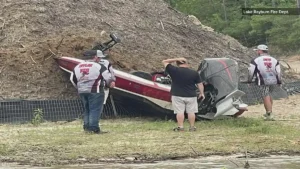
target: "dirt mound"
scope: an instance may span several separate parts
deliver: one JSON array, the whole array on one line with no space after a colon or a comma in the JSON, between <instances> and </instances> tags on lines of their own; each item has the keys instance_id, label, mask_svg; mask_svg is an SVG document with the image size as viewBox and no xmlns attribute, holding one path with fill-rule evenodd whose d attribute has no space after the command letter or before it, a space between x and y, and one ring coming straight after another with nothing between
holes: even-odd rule
<instances>
[{"instance_id":1,"label":"dirt mound","mask_svg":"<svg viewBox=\"0 0 300 169\"><path fill-rule=\"evenodd\" d=\"M108 34L114 32L121 36L122 43L114 47L112 58L115 68L127 71L135 70L150 71L162 70L161 60L170 57L186 57L195 69L201 59L207 57L221 57L230 56L248 61L254 53L241 45L233 38L207 30L196 24L187 16L172 9L162 0L67 0L63 1L53 0L11 0L7 1L1 0L0 13L0 93L3 98L28 98L32 99L67 98L76 96L76 92L52 58L54 53L59 56L81 57L83 51L91 48L96 42L108 40Z\"/></svg>"}]
</instances>

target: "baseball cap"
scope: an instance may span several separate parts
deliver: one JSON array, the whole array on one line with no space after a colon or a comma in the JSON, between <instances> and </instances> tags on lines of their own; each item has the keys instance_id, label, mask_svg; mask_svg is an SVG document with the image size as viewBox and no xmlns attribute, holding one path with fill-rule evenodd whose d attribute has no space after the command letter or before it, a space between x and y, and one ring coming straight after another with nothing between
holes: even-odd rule
<instances>
[{"instance_id":1,"label":"baseball cap","mask_svg":"<svg viewBox=\"0 0 300 169\"><path fill-rule=\"evenodd\" d=\"M105 56L101 50L90 50L86 51L82 54L85 56L90 58L96 56L100 58L104 58Z\"/></svg>"},{"instance_id":2,"label":"baseball cap","mask_svg":"<svg viewBox=\"0 0 300 169\"><path fill-rule=\"evenodd\" d=\"M256 49L254 49L255 51L260 50L268 50L268 46L267 46L263 44L259 45L258 45Z\"/></svg>"},{"instance_id":3,"label":"baseball cap","mask_svg":"<svg viewBox=\"0 0 300 169\"><path fill-rule=\"evenodd\" d=\"M100 58L104 58L105 56L101 50L97 50L97 52L96 56Z\"/></svg>"}]
</instances>

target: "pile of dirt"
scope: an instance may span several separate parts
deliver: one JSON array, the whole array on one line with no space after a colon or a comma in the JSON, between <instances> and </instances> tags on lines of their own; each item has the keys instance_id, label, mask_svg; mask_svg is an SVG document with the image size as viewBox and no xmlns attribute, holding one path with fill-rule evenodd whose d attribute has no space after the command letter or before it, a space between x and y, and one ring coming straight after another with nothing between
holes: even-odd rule
<instances>
[{"instance_id":1,"label":"pile of dirt","mask_svg":"<svg viewBox=\"0 0 300 169\"><path fill-rule=\"evenodd\" d=\"M224 57L229 56L247 61L254 55L253 51L246 48L233 38L206 29L196 24L187 16L171 8L162 0L66 0L62 1L54 0L1 0L0 14L0 94L5 99L11 98L38 99L54 99L76 97L76 92L69 82L67 78L52 59L54 55L61 56L81 57L83 52L89 49L97 42L103 42L108 40L108 34L115 31L121 38L123 42L113 48L112 58L115 68L126 71L138 70L147 71L155 71L162 70L161 59L177 57L186 57L195 69L204 57Z\"/></svg>"}]
</instances>

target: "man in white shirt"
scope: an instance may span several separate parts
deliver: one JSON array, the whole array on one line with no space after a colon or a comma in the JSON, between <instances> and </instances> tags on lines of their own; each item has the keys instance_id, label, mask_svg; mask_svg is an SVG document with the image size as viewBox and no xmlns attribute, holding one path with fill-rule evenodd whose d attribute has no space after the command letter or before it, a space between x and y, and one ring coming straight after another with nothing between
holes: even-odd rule
<instances>
[{"instance_id":1,"label":"man in white shirt","mask_svg":"<svg viewBox=\"0 0 300 169\"><path fill-rule=\"evenodd\" d=\"M258 86L260 87L261 91L260 91L262 96L266 112L266 114L264 114L265 120L273 120L272 109L273 102L271 94L273 91L275 86L281 84L281 70L279 61L269 55L267 46L262 44L263 45L258 45L257 49L253 50L257 51L258 57L254 58L250 63L248 70L249 70L249 74L248 81L251 82L253 81L253 77L255 77L255 81Z\"/></svg>"},{"instance_id":2,"label":"man in white shirt","mask_svg":"<svg viewBox=\"0 0 300 169\"><path fill-rule=\"evenodd\" d=\"M116 80L116 79L113 67L112 66L108 60L106 59L102 59L108 56L110 51L111 50L107 50L104 54L99 62L101 65L105 66L108 71L110 72L111 76L111 77L115 82ZM105 105L108 97L109 95L109 88L105 82L104 85L104 90L105 96L103 104ZM104 107L103 105L101 112L102 113Z\"/></svg>"},{"instance_id":3,"label":"man in white shirt","mask_svg":"<svg viewBox=\"0 0 300 169\"><path fill-rule=\"evenodd\" d=\"M103 56L103 53L100 51L92 51L93 60L92 60L81 63L76 66L71 74L71 81L78 91L80 97L83 103L85 112L84 113L84 123L83 127L85 131L92 132L97 134L101 133L99 125L99 121L103 105L104 97L103 85L103 81L105 81L107 85L112 88L116 85L110 73L105 66L99 64L99 62Z\"/></svg>"}]
</instances>

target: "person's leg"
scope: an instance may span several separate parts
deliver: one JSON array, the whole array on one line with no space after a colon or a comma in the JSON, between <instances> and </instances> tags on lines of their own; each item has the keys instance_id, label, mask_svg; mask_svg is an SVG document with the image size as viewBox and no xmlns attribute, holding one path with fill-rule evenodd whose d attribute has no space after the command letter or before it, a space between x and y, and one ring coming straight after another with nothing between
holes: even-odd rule
<instances>
[{"instance_id":1,"label":"person's leg","mask_svg":"<svg viewBox=\"0 0 300 169\"><path fill-rule=\"evenodd\" d=\"M90 109L89 120L89 130L95 132L95 133L99 133L100 131L99 123L100 117L100 112L102 108L104 99L104 93L90 93L89 98L89 105Z\"/></svg>"},{"instance_id":2,"label":"person's leg","mask_svg":"<svg viewBox=\"0 0 300 169\"><path fill-rule=\"evenodd\" d=\"M273 101L272 96L270 96L271 102L271 107L273 107Z\"/></svg>"},{"instance_id":3,"label":"person's leg","mask_svg":"<svg viewBox=\"0 0 300 169\"><path fill-rule=\"evenodd\" d=\"M184 112L179 112L181 113L176 113L176 116L178 127L183 128L184 128L184 118L185 120Z\"/></svg>"},{"instance_id":4,"label":"person's leg","mask_svg":"<svg viewBox=\"0 0 300 169\"><path fill-rule=\"evenodd\" d=\"M183 130L184 126L184 121L185 117L184 115L185 105L181 97L173 96L172 97L172 105L174 110L174 114L176 114L177 123L178 127L178 129Z\"/></svg>"},{"instance_id":5,"label":"person's leg","mask_svg":"<svg viewBox=\"0 0 300 169\"><path fill-rule=\"evenodd\" d=\"M104 109L105 103L103 103L103 105L101 107L100 114L100 118L102 114Z\"/></svg>"},{"instance_id":6,"label":"person's leg","mask_svg":"<svg viewBox=\"0 0 300 169\"><path fill-rule=\"evenodd\" d=\"M272 99L270 95L267 95L263 97L264 106L266 111L267 112L272 113Z\"/></svg>"},{"instance_id":7,"label":"person's leg","mask_svg":"<svg viewBox=\"0 0 300 169\"><path fill-rule=\"evenodd\" d=\"M269 92L271 103L271 109L273 106L273 99L271 95L273 92L275 88L275 85L271 85L270 87L269 85Z\"/></svg>"},{"instance_id":8,"label":"person's leg","mask_svg":"<svg viewBox=\"0 0 300 169\"><path fill-rule=\"evenodd\" d=\"M266 114L264 114L265 119L267 120L271 120L274 118L271 116L272 112L272 106L273 102L272 98L271 93L273 89L271 86L263 86L262 96L263 98L264 105L266 112Z\"/></svg>"},{"instance_id":9,"label":"person's leg","mask_svg":"<svg viewBox=\"0 0 300 169\"><path fill-rule=\"evenodd\" d=\"M89 122L89 106L88 97L86 93L80 93L79 95L82 101L84 107L84 111L83 116L84 114L83 121L83 127L84 131L87 131L88 130Z\"/></svg>"},{"instance_id":10,"label":"person's leg","mask_svg":"<svg viewBox=\"0 0 300 169\"><path fill-rule=\"evenodd\" d=\"M190 131L194 131L196 130L195 123L196 116L195 113L198 113L198 106L197 97L193 97L191 98L187 98L186 100L187 104L186 107L186 111L188 115L188 119L190 124Z\"/></svg>"}]
</instances>

